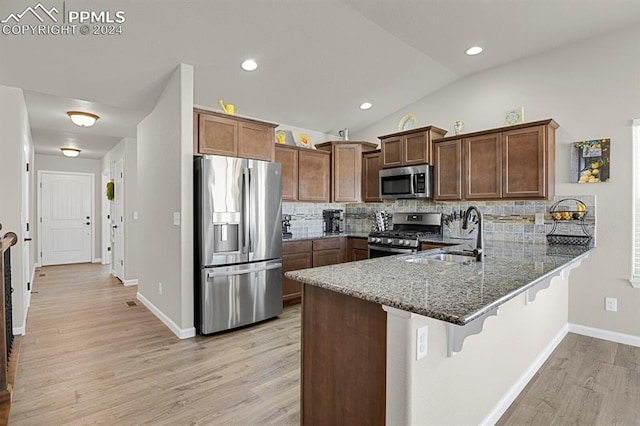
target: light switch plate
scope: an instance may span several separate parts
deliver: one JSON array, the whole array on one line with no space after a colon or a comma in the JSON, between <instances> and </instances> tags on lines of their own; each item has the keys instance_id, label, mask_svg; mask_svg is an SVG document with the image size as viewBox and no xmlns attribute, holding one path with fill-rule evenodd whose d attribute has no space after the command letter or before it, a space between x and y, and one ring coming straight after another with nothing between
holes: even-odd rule
<instances>
[{"instance_id":1,"label":"light switch plate","mask_svg":"<svg viewBox=\"0 0 640 426\"><path fill-rule=\"evenodd\" d=\"M178 226L180 225L181 220L180 213L178 212L174 212L173 215L173 225Z\"/></svg>"},{"instance_id":2,"label":"light switch plate","mask_svg":"<svg viewBox=\"0 0 640 426\"><path fill-rule=\"evenodd\" d=\"M535 225L544 225L544 213L535 213Z\"/></svg>"},{"instance_id":3,"label":"light switch plate","mask_svg":"<svg viewBox=\"0 0 640 426\"><path fill-rule=\"evenodd\" d=\"M138 213L139 212L135 211L133 213L133 220L137 220L138 218Z\"/></svg>"}]
</instances>

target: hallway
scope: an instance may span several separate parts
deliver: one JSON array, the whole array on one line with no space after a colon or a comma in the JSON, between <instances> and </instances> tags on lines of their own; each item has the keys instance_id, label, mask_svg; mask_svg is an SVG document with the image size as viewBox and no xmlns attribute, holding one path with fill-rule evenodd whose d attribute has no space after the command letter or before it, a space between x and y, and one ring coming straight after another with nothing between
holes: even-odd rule
<instances>
[{"instance_id":1,"label":"hallway","mask_svg":"<svg viewBox=\"0 0 640 426\"><path fill-rule=\"evenodd\" d=\"M135 298L137 287L125 287L109 275L108 267L94 264L43 267L37 270L27 324L27 333L22 339L18 369L10 416L10 425L114 424L299 424L299 371L300 307L287 308L280 318L244 330L212 337L179 340ZM134 300L136 305L128 306Z\"/></svg>"}]
</instances>

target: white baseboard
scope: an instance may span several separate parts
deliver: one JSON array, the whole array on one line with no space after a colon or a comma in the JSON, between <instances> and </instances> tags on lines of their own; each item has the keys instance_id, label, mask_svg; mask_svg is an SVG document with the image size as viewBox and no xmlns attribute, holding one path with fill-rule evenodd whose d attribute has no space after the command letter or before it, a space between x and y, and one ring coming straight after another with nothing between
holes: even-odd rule
<instances>
[{"instance_id":1,"label":"white baseboard","mask_svg":"<svg viewBox=\"0 0 640 426\"><path fill-rule=\"evenodd\" d=\"M138 284L138 279L131 279L129 280L124 280L123 283L124 286L137 286Z\"/></svg>"},{"instance_id":2,"label":"white baseboard","mask_svg":"<svg viewBox=\"0 0 640 426\"><path fill-rule=\"evenodd\" d=\"M640 347L640 336L637 336L611 331L570 323L569 326L569 332L609 341L633 346Z\"/></svg>"},{"instance_id":3,"label":"white baseboard","mask_svg":"<svg viewBox=\"0 0 640 426\"><path fill-rule=\"evenodd\" d=\"M93 258L92 263L102 263L102 258Z\"/></svg>"},{"instance_id":4,"label":"white baseboard","mask_svg":"<svg viewBox=\"0 0 640 426\"><path fill-rule=\"evenodd\" d=\"M39 262L35 262L34 265L35 268L39 268L41 267L41 263Z\"/></svg>"},{"instance_id":5,"label":"white baseboard","mask_svg":"<svg viewBox=\"0 0 640 426\"><path fill-rule=\"evenodd\" d=\"M567 334L570 330L569 324L565 324L556 335L515 383L511 387L487 416L480 423L480 425L494 425L501 417L511 405L536 373Z\"/></svg>"},{"instance_id":6,"label":"white baseboard","mask_svg":"<svg viewBox=\"0 0 640 426\"><path fill-rule=\"evenodd\" d=\"M139 292L136 295L138 300L139 300L159 319L179 338L182 339L190 338L195 336L195 327L184 329L181 328L174 322L152 303L145 297Z\"/></svg>"},{"instance_id":7,"label":"white baseboard","mask_svg":"<svg viewBox=\"0 0 640 426\"><path fill-rule=\"evenodd\" d=\"M13 329L12 330L14 335L24 335L25 333L25 327L13 327Z\"/></svg>"}]
</instances>

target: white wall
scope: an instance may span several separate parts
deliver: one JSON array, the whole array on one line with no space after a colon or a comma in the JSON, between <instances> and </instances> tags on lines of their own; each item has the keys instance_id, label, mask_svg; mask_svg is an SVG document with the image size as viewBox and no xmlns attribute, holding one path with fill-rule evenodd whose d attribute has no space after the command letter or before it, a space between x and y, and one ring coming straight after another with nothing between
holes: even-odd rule
<instances>
[{"instance_id":1,"label":"white wall","mask_svg":"<svg viewBox=\"0 0 640 426\"><path fill-rule=\"evenodd\" d=\"M193 67L181 64L176 70L150 114L139 123L137 130L139 230L138 283L138 297L180 337L194 336L193 261L193 127ZM181 226L173 225L174 212L181 215ZM161 281L163 290L161 296L157 286Z\"/></svg>"},{"instance_id":2,"label":"white wall","mask_svg":"<svg viewBox=\"0 0 640 426\"><path fill-rule=\"evenodd\" d=\"M94 243L95 255L93 261L100 261L102 254L102 227L100 209L102 198L106 189L102 189L101 178L101 161L97 159L88 159L79 157L75 158L64 157L61 152L59 156L35 154L35 172L33 177L37 182L37 175L38 171L55 171L64 172L87 173L94 175L94 199L95 206L93 222L94 222ZM37 225L34 229L34 243L36 246L37 262L40 263L38 242ZM37 203L33 208L37 210Z\"/></svg>"},{"instance_id":3,"label":"white wall","mask_svg":"<svg viewBox=\"0 0 640 426\"><path fill-rule=\"evenodd\" d=\"M123 159L124 176L124 212L125 216L124 223L124 277L126 281L136 280L138 276L138 221L133 218L134 213L138 210L137 154L137 141L133 138L123 138L119 143L102 158L101 170L110 169L111 163L119 159ZM107 202L103 188L100 203Z\"/></svg>"},{"instance_id":4,"label":"white wall","mask_svg":"<svg viewBox=\"0 0 640 426\"><path fill-rule=\"evenodd\" d=\"M588 194L597 196L597 249L571 277L569 319L573 323L638 336L640 332L640 290L631 288L629 282L631 267L631 221L632 179L631 120L640 116L640 28L636 26L535 57L503 66L459 80L382 120L375 125L353 134L352 139L374 140L378 136L394 132L401 117L408 112L416 113L421 125L432 124L446 129L453 135L453 123L460 119L465 120L467 132L502 126L504 111L522 106L525 110L525 121L553 118L562 126L557 130L556 194ZM611 182L598 184L569 184L569 148L573 141L611 137ZM618 298L618 313L605 312L604 296Z\"/></svg>"},{"instance_id":5,"label":"white wall","mask_svg":"<svg viewBox=\"0 0 640 426\"><path fill-rule=\"evenodd\" d=\"M23 154L25 148L33 154L33 147L29 122L22 89L0 86L0 158L2 162L0 169L0 222L3 226L0 235L4 236L7 232L13 232L17 234L18 238L16 245L11 248L11 261L13 296L13 325L14 333L21 334L25 332L28 294L24 286L25 281L30 281L31 277L24 277L24 270L33 271L34 259L31 255L28 267L24 268L22 255L23 251L24 238L31 236L22 225L23 207L29 203L23 203L23 192L19 182L22 182L22 173L24 165ZM30 212L26 214L32 218L30 226L34 227L33 216Z\"/></svg>"}]
</instances>

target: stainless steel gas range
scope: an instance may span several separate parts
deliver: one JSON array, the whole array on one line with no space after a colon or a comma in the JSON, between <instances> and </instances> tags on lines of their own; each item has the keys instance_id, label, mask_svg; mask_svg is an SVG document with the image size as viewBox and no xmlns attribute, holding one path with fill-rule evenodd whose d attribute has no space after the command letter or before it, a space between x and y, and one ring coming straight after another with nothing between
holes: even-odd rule
<instances>
[{"instance_id":1,"label":"stainless steel gas range","mask_svg":"<svg viewBox=\"0 0 640 426\"><path fill-rule=\"evenodd\" d=\"M392 217L392 229L390 230L375 232L371 232L368 237L368 244L369 258L373 258L398 254L415 252L420 250L420 239L431 237L442 237L443 230L441 213L431 213L418 212L414 213L394 213Z\"/></svg>"}]
</instances>

